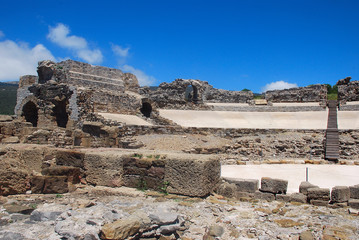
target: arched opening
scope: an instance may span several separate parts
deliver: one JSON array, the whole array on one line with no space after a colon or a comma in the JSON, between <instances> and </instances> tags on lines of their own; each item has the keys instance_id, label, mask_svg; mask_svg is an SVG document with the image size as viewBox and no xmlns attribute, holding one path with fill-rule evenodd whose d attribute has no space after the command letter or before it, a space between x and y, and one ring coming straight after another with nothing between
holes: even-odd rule
<instances>
[{"instance_id":1,"label":"arched opening","mask_svg":"<svg viewBox=\"0 0 359 240\"><path fill-rule=\"evenodd\" d=\"M22 117L23 115L25 119L27 123L28 122L32 123L33 127L37 127L38 121L38 110L35 104L31 101L29 101L23 106L22 111Z\"/></svg>"},{"instance_id":2,"label":"arched opening","mask_svg":"<svg viewBox=\"0 0 359 240\"><path fill-rule=\"evenodd\" d=\"M196 87L192 85L188 85L185 91L185 100L189 102L197 103L198 101L198 92L197 87Z\"/></svg>"},{"instance_id":3,"label":"arched opening","mask_svg":"<svg viewBox=\"0 0 359 240\"><path fill-rule=\"evenodd\" d=\"M152 107L150 103L146 102L142 102L142 108L140 110L143 115L148 118L150 117L152 111Z\"/></svg>"},{"instance_id":4,"label":"arched opening","mask_svg":"<svg viewBox=\"0 0 359 240\"><path fill-rule=\"evenodd\" d=\"M59 101L55 103L55 107L53 109L54 116L56 117L57 126L60 127L66 128L66 127L68 120L68 115L66 110L67 104L66 98L65 100Z\"/></svg>"}]
</instances>

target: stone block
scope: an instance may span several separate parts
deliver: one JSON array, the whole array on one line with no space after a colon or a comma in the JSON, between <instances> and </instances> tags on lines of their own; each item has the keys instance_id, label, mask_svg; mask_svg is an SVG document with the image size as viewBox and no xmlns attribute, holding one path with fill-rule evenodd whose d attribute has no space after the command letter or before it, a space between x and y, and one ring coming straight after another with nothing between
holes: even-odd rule
<instances>
[{"instance_id":1,"label":"stone block","mask_svg":"<svg viewBox=\"0 0 359 240\"><path fill-rule=\"evenodd\" d=\"M276 194L275 198L277 201L288 202L292 199L291 198L290 195L280 194Z\"/></svg>"},{"instance_id":2,"label":"stone block","mask_svg":"<svg viewBox=\"0 0 359 240\"><path fill-rule=\"evenodd\" d=\"M0 169L0 196L3 196L17 194L23 194L26 192L28 183L29 181L29 176L27 172L19 169L14 168L12 169Z\"/></svg>"},{"instance_id":3,"label":"stone block","mask_svg":"<svg viewBox=\"0 0 359 240\"><path fill-rule=\"evenodd\" d=\"M32 193L42 193L46 194L55 193L65 193L69 191L68 187L67 176L34 176L31 180L32 189Z\"/></svg>"},{"instance_id":4,"label":"stone block","mask_svg":"<svg viewBox=\"0 0 359 240\"><path fill-rule=\"evenodd\" d=\"M68 166L53 166L51 167L45 168L42 170L42 174L44 175L53 176L67 176L68 180L68 182L75 184L79 183L80 181L81 172L80 168Z\"/></svg>"},{"instance_id":5,"label":"stone block","mask_svg":"<svg viewBox=\"0 0 359 240\"><path fill-rule=\"evenodd\" d=\"M299 193L292 193L290 196L290 202L294 202L305 203L307 202L307 196L305 194Z\"/></svg>"},{"instance_id":6,"label":"stone block","mask_svg":"<svg viewBox=\"0 0 359 240\"><path fill-rule=\"evenodd\" d=\"M250 198L248 199L254 198L254 193L242 192L236 192L234 197L237 199Z\"/></svg>"},{"instance_id":7,"label":"stone block","mask_svg":"<svg viewBox=\"0 0 359 240\"><path fill-rule=\"evenodd\" d=\"M84 158L85 154L81 152L69 150L58 150L56 153L56 164L59 165L70 166L82 168L84 167Z\"/></svg>"},{"instance_id":8,"label":"stone block","mask_svg":"<svg viewBox=\"0 0 359 240\"><path fill-rule=\"evenodd\" d=\"M169 182L169 185L167 189L169 193L179 194L191 196L202 197L207 195L212 192L218 183L220 179L220 163L218 159L214 159L208 156L188 155L176 155L174 156L167 156L167 160L165 168L165 181Z\"/></svg>"},{"instance_id":9,"label":"stone block","mask_svg":"<svg viewBox=\"0 0 359 240\"><path fill-rule=\"evenodd\" d=\"M350 194L350 198L355 199L359 199L359 183L358 185L350 186L349 185Z\"/></svg>"},{"instance_id":10,"label":"stone block","mask_svg":"<svg viewBox=\"0 0 359 240\"><path fill-rule=\"evenodd\" d=\"M303 183L302 181L299 187L299 192L306 195L308 194L308 189L313 188L319 188L319 187L308 182L304 181Z\"/></svg>"},{"instance_id":11,"label":"stone block","mask_svg":"<svg viewBox=\"0 0 359 240\"><path fill-rule=\"evenodd\" d=\"M317 200L328 201L330 200L330 190L327 188L312 188L308 189L308 199L309 201L313 200Z\"/></svg>"},{"instance_id":12,"label":"stone block","mask_svg":"<svg viewBox=\"0 0 359 240\"><path fill-rule=\"evenodd\" d=\"M86 181L91 184L96 185L112 187L121 186L123 183L122 174L123 176L123 167L122 165L124 156L121 154L101 152L99 153L89 153L84 156L84 167L86 170Z\"/></svg>"},{"instance_id":13,"label":"stone block","mask_svg":"<svg viewBox=\"0 0 359 240\"><path fill-rule=\"evenodd\" d=\"M348 206L355 209L359 209L359 199L349 199L348 204Z\"/></svg>"},{"instance_id":14,"label":"stone block","mask_svg":"<svg viewBox=\"0 0 359 240\"><path fill-rule=\"evenodd\" d=\"M220 184L216 190L216 191L218 194L229 198L234 197L237 191L237 188L235 184L227 182L222 182L224 183Z\"/></svg>"},{"instance_id":15,"label":"stone block","mask_svg":"<svg viewBox=\"0 0 359 240\"><path fill-rule=\"evenodd\" d=\"M350 192L349 187L345 186L336 186L332 188L331 195L331 202L334 203L347 202L349 200L350 196Z\"/></svg>"},{"instance_id":16,"label":"stone block","mask_svg":"<svg viewBox=\"0 0 359 240\"><path fill-rule=\"evenodd\" d=\"M256 191L254 194L254 198L259 199L265 200L268 201L274 201L275 199L275 195L273 193L265 192Z\"/></svg>"},{"instance_id":17,"label":"stone block","mask_svg":"<svg viewBox=\"0 0 359 240\"><path fill-rule=\"evenodd\" d=\"M287 190L288 182L287 180L277 179L275 179L267 177L262 177L261 180L261 187L260 191L265 192L267 192L275 194L286 194Z\"/></svg>"},{"instance_id":18,"label":"stone block","mask_svg":"<svg viewBox=\"0 0 359 240\"><path fill-rule=\"evenodd\" d=\"M256 179L245 179L227 178L222 178L227 182L235 184L237 187L237 191L242 192L246 192L253 193L257 191L258 189L259 181Z\"/></svg>"},{"instance_id":19,"label":"stone block","mask_svg":"<svg viewBox=\"0 0 359 240\"><path fill-rule=\"evenodd\" d=\"M19 143L20 141L18 137L16 136L9 136L11 137L7 137L3 139L2 139L1 143L6 144L12 144Z\"/></svg>"},{"instance_id":20,"label":"stone block","mask_svg":"<svg viewBox=\"0 0 359 240\"><path fill-rule=\"evenodd\" d=\"M310 202L312 205L319 206L328 206L329 201L319 200L310 200Z\"/></svg>"}]
</instances>

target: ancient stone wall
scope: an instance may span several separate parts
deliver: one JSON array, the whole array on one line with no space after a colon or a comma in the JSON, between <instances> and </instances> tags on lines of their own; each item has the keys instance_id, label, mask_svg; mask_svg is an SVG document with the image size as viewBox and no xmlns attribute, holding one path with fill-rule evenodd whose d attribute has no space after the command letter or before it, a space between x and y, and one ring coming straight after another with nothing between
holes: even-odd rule
<instances>
[{"instance_id":1,"label":"ancient stone wall","mask_svg":"<svg viewBox=\"0 0 359 240\"><path fill-rule=\"evenodd\" d=\"M269 102L320 102L321 106L326 106L327 90L327 89L326 85L315 84L317 85L312 85L305 87L293 88L289 89L279 90L267 91L265 94L265 99Z\"/></svg>"},{"instance_id":2,"label":"ancient stone wall","mask_svg":"<svg viewBox=\"0 0 359 240\"><path fill-rule=\"evenodd\" d=\"M246 103L253 99L254 96L252 91L233 91L218 89L212 88L207 92L206 97L206 101L209 102L218 103L216 102L223 103Z\"/></svg>"},{"instance_id":3,"label":"ancient stone wall","mask_svg":"<svg viewBox=\"0 0 359 240\"><path fill-rule=\"evenodd\" d=\"M342 85L338 85L338 99L341 105L345 104L347 102L355 101L359 101L359 81L352 81Z\"/></svg>"}]
</instances>

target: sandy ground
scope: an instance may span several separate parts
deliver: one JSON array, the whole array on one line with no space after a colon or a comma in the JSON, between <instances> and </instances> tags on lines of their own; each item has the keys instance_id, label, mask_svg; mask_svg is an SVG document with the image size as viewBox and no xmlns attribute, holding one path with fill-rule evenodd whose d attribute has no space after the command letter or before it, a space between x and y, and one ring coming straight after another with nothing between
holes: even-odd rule
<instances>
[{"instance_id":1,"label":"sandy ground","mask_svg":"<svg viewBox=\"0 0 359 240\"><path fill-rule=\"evenodd\" d=\"M189 127L199 127L222 128L235 128L268 129L326 129L328 112L326 111L300 112L242 112L220 111L205 111L183 110L168 110L160 109L159 111L161 116L171 120L182 126Z\"/></svg>"},{"instance_id":2,"label":"sandy ground","mask_svg":"<svg viewBox=\"0 0 359 240\"><path fill-rule=\"evenodd\" d=\"M134 115L117 114L113 113L96 113L102 116L106 119L114 120L120 122L124 123L128 125L137 125L148 126L152 125L152 124Z\"/></svg>"},{"instance_id":3,"label":"sandy ground","mask_svg":"<svg viewBox=\"0 0 359 240\"><path fill-rule=\"evenodd\" d=\"M261 177L268 177L288 180L288 193L299 192L299 186L301 182L306 180L306 168L308 168L308 181L311 183L323 188L331 188L335 186L350 186L359 184L359 166L331 165L286 164L264 164L260 165L223 165L221 171L222 177L226 177L248 179L257 179L260 181Z\"/></svg>"}]
</instances>

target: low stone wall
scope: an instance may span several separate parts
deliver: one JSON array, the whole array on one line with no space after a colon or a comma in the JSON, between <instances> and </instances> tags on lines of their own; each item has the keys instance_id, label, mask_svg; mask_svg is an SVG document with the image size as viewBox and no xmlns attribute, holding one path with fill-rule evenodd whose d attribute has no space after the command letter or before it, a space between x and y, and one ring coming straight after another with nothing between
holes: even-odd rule
<instances>
[{"instance_id":1,"label":"low stone wall","mask_svg":"<svg viewBox=\"0 0 359 240\"><path fill-rule=\"evenodd\" d=\"M59 149L38 145L15 145L11 146L0 146L0 159L4 166L0 171L0 195L19 194L24 193L31 188L34 193L63 193L75 188L74 184L81 182L96 185L112 187L125 186L143 189L152 189L170 193L199 197L205 196L212 192L220 179L220 164L218 159L208 156L196 156L189 154L173 154L157 155L153 152L149 151L134 152L114 150L94 151L90 149L80 151Z\"/></svg>"},{"instance_id":2,"label":"low stone wall","mask_svg":"<svg viewBox=\"0 0 359 240\"><path fill-rule=\"evenodd\" d=\"M211 102L218 103L216 102L223 103L248 103L251 99L252 101L254 96L252 91L232 91L220 89L211 88L207 93L206 96L206 100L207 102Z\"/></svg>"},{"instance_id":3,"label":"low stone wall","mask_svg":"<svg viewBox=\"0 0 359 240\"><path fill-rule=\"evenodd\" d=\"M222 178L221 182L215 190L218 194L231 198L235 198L243 201L247 201L250 199L260 199L270 201L275 201L273 200L289 202L307 203L319 206L330 206L335 208L348 206L359 210L359 185L349 186L339 186L333 187L331 191L327 188L320 188L308 182L302 182L299 187L299 192L286 195L287 189L288 181L280 179L275 179L266 177L262 177L260 187L259 185L259 181L254 179L244 179Z\"/></svg>"},{"instance_id":4,"label":"low stone wall","mask_svg":"<svg viewBox=\"0 0 359 240\"><path fill-rule=\"evenodd\" d=\"M319 106L256 106L253 105L249 106L213 106L213 110L218 111L229 111L248 112L295 112L316 111L325 111L327 107Z\"/></svg>"},{"instance_id":5,"label":"low stone wall","mask_svg":"<svg viewBox=\"0 0 359 240\"><path fill-rule=\"evenodd\" d=\"M317 85L312 85L305 87L293 88L289 89L279 90L267 91L265 94L265 99L269 102L321 102L321 106L326 106L327 90L327 89L326 85L315 84Z\"/></svg>"}]
</instances>

